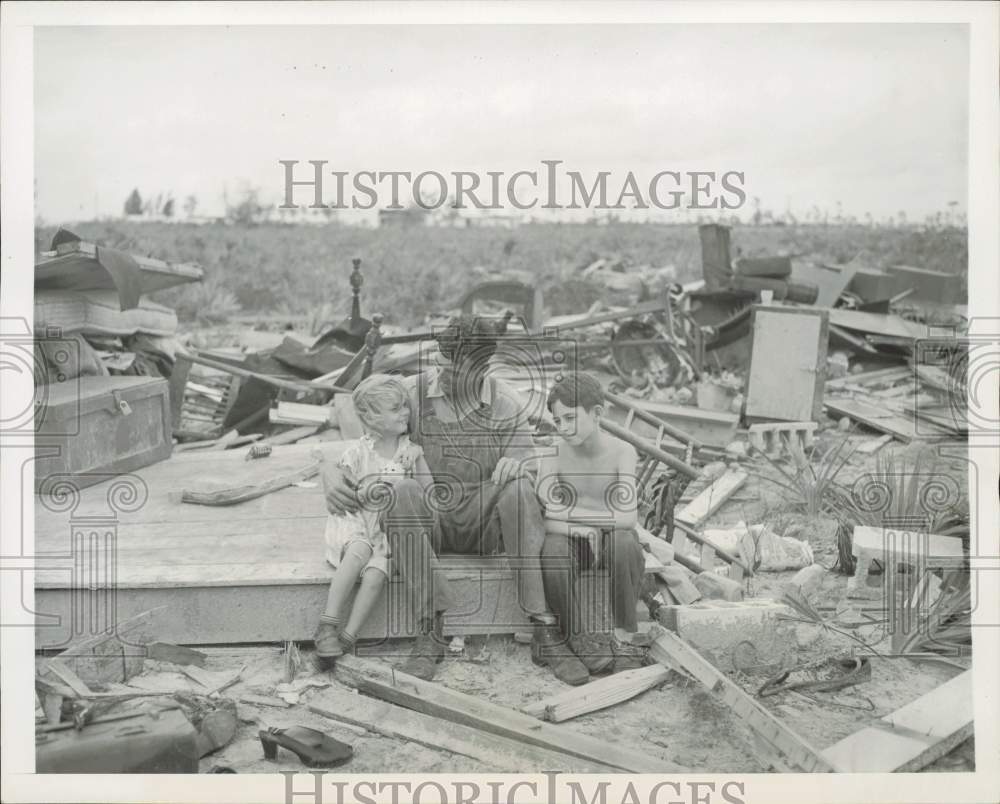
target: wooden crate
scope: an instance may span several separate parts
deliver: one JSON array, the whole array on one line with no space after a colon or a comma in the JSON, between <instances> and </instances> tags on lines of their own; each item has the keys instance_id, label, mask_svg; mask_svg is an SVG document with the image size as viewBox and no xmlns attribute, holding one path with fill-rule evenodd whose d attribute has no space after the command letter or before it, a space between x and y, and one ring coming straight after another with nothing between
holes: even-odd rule
<instances>
[{"instance_id":1,"label":"wooden crate","mask_svg":"<svg viewBox=\"0 0 1000 804\"><path fill-rule=\"evenodd\" d=\"M75 483L79 488L106 480L108 475L129 472L167 458L171 454L172 442L167 382L160 378L125 376L86 377L39 387L35 443L35 489L50 475L67 474L77 476Z\"/></svg>"}]
</instances>

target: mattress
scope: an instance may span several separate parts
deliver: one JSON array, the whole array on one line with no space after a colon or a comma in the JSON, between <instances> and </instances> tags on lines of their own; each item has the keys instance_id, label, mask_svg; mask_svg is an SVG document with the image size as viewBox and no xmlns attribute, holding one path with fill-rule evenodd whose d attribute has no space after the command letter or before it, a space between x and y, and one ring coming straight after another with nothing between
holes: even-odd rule
<instances>
[{"instance_id":1,"label":"mattress","mask_svg":"<svg viewBox=\"0 0 1000 804\"><path fill-rule=\"evenodd\" d=\"M77 291L61 290L40 290L35 293L34 308L34 323L36 337L43 337L46 328L53 327L61 329L63 333L79 333L87 335L125 336L140 333L158 336L167 336L175 333L177 326L176 313L168 307L141 297L138 308L121 311L117 290L104 290Z\"/></svg>"}]
</instances>

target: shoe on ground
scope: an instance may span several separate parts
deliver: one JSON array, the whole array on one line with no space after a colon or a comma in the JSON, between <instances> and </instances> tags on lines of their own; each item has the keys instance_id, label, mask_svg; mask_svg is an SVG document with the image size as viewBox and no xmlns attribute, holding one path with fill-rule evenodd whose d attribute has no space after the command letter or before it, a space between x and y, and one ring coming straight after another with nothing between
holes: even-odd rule
<instances>
[{"instance_id":1,"label":"shoe on ground","mask_svg":"<svg viewBox=\"0 0 1000 804\"><path fill-rule=\"evenodd\" d=\"M426 681L432 680L436 672L436 666L444 657L445 647L434 634L421 634L417 638L410 655L402 667L403 672Z\"/></svg>"},{"instance_id":2,"label":"shoe on ground","mask_svg":"<svg viewBox=\"0 0 1000 804\"><path fill-rule=\"evenodd\" d=\"M321 621L314 636L314 641L317 658L326 660L335 659L345 654L345 650L340 638L340 630L338 626L331 623Z\"/></svg>"},{"instance_id":3,"label":"shoe on ground","mask_svg":"<svg viewBox=\"0 0 1000 804\"><path fill-rule=\"evenodd\" d=\"M591 674L598 674L611 671L615 661L615 656L611 645L610 638L605 635L585 633L571 638L570 647Z\"/></svg>"},{"instance_id":4,"label":"shoe on ground","mask_svg":"<svg viewBox=\"0 0 1000 804\"><path fill-rule=\"evenodd\" d=\"M539 666L549 666L558 680L572 686L578 686L589 682L589 670L572 650L556 626L538 626L535 631L531 647L532 662Z\"/></svg>"}]
</instances>

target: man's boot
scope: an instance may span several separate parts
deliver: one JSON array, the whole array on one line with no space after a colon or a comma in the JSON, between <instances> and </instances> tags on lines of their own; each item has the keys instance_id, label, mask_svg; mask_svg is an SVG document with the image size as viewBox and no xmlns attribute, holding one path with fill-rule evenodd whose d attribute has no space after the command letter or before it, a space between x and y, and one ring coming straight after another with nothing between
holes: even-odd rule
<instances>
[{"instance_id":1,"label":"man's boot","mask_svg":"<svg viewBox=\"0 0 1000 804\"><path fill-rule=\"evenodd\" d=\"M572 651L556 625L536 625L531 646L531 657L534 664L541 666L549 666L560 681L573 686L583 685L589 681L589 673L586 667Z\"/></svg>"},{"instance_id":2,"label":"man's boot","mask_svg":"<svg viewBox=\"0 0 1000 804\"><path fill-rule=\"evenodd\" d=\"M432 680L436 672L436 665L443 659L444 653L443 625L441 615L437 615L430 630L419 635L409 657L404 664L402 670L406 673L427 681Z\"/></svg>"},{"instance_id":3,"label":"man's boot","mask_svg":"<svg viewBox=\"0 0 1000 804\"><path fill-rule=\"evenodd\" d=\"M612 650L610 638L600 634L584 633L571 638L570 645L573 651L586 667L591 674L598 674L611 671L615 661L615 655Z\"/></svg>"}]
</instances>

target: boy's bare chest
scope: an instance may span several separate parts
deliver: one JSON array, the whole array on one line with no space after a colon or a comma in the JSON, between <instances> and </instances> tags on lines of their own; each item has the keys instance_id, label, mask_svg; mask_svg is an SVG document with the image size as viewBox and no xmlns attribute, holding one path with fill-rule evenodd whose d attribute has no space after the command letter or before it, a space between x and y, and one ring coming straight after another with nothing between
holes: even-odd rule
<instances>
[{"instance_id":1,"label":"boy's bare chest","mask_svg":"<svg viewBox=\"0 0 1000 804\"><path fill-rule=\"evenodd\" d=\"M610 449L597 455L584 457L579 455L563 454L559 456L558 467L559 480L572 488L578 504L594 507L603 507L610 485L618 479L618 469L617 454Z\"/></svg>"}]
</instances>

